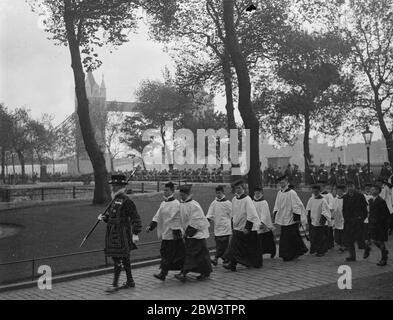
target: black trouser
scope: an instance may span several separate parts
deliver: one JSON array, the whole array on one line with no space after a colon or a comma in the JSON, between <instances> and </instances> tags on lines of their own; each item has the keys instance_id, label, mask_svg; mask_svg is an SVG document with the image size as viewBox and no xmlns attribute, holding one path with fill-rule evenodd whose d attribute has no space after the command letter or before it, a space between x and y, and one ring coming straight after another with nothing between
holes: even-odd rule
<instances>
[{"instance_id":1,"label":"black trouser","mask_svg":"<svg viewBox=\"0 0 393 320\"><path fill-rule=\"evenodd\" d=\"M356 255L355 242L357 243L359 249L365 249L367 248L367 244L360 240L357 241L352 241L347 243L346 245L347 251L348 249L349 257L352 258L356 258Z\"/></svg>"},{"instance_id":2,"label":"black trouser","mask_svg":"<svg viewBox=\"0 0 393 320\"><path fill-rule=\"evenodd\" d=\"M130 258L128 257L113 257L114 265L114 276L113 285L117 287L122 268L122 264L123 265L127 278L127 283L131 283L133 282L133 278L132 276Z\"/></svg>"},{"instance_id":3,"label":"black trouser","mask_svg":"<svg viewBox=\"0 0 393 320\"><path fill-rule=\"evenodd\" d=\"M371 241L380 249L381 253L381 259L383 260L387 260L388 251L387 251L385 246L385 242L381 241L373 240Z\"/></svg>"}]
</instances>

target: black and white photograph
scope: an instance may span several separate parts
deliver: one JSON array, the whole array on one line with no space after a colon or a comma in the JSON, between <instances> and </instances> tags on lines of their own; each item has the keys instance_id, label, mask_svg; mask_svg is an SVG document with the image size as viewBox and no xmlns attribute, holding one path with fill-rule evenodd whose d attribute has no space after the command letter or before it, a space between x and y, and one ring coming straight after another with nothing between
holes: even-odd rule
<instances>
[{"instance_id":1,"label":"black and white photograph","mask_svg":"<svg viewBox=\"0 0 393 320\"><path fill-rule=\"evenodd\" d=\"M393 300L393 0L0 0L0 300L127 300L143 319L224 317L246 319L252 311L261 309L254 301L291 300Z\"/></svg>"}]
</instances>

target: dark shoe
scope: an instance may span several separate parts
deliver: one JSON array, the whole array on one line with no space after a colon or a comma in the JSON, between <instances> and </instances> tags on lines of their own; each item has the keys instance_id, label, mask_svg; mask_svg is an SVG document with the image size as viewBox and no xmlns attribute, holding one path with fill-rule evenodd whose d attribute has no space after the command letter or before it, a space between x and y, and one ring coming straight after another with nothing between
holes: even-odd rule
<instances>
[{"instance_id":1,"label":"dark shoe","mask_svg":"<svg viewBox=\"0 0 393 320\"><path fill-rule=\"evenodd\" d=\"M109 293L113 293L118 291L119 289L118 285L112 285L112 286L107 288L105 291L105 292Z\"/></svg>"},{"instance_id":2,"label":"dark shoe","mask_svg":"<svg viewBox=\"0 0 393 320\"><path fill-rule=\"evenodd\" d=\"M122 289L128 289L133 288L135 287L135 283L133 280L132 282L130 281L125 283L120 287L119 286L119 290Z\"/></svg>"},{"instance_id":3,"label":"dark shoe","mask_svg":"<svg viewBox=\"0 0 393 320\"><path fill-rule=\"evenodd\" d=\"M180 274L176 274L175 277L175 278L184 283L185 281L186 283L186 275L182 273L178 273Z\"/></svg>"},{"instance_id":4,"label":"dark shoe","mask_svg":"<svg viewBox=\"0 0 393 320\"><path fill-rule=\"evenodd\" d=\"M318 253L317 252L316 257L322 257L326 254L322 253Z\"/></svg>"},{"instance_id":5,"label":"dark shoe","mask_svg":"<svg viewBox=\"0 0 393 320\"><path fill-rule=\"evenodd\" d=\"M354 257L348 257L345 259L347 262L351 262L356 261L356 258Z\"/></svg>"},{"instance_id":6,"label":"dark shoe","mask_svg":"<svg viewBox=\"0 0 393 320\"><path fill-rule=\"evenodd\" d=\"M370 255L371 249L370 247L366 247L366 249L364 251L363 259L367 259Z\"/></svg>"},{"instance_id":7,"label":"dark shoe","mask_svg":"<svg viewBox=\"0 0 393 320\"><path fill-rule=\"evenodd\" d=\"M219 265L218 264L218 259L211 259L211 263L215 266Z\"/></svg>"},{"instance_id":8,"label":"dark shoe","mask_svg":"<svg viewBox=\"0 0 393 320\"><path fill-rule=\"evenodd\" d=\"M236 270L236 265L230 263L228 264L224 264L223 267L228 270L235 272Z\"/></svg>"},{"instance_id":9,"label":"dark shoe","mask_svg":"<svg viewBox=\"0 0 393 320\"><path fill-rule=\"evenodd\" d=\"M344 253L345 252L345 248L341 247L340 246L339 251L340 253Z\"/></svg>"},{"instance_id":10,"label":"dark shoe","mask_svg":"<svg viewBox=\"0 0 393 320\"><path fill-rule=\"evenodd\" d=\"M383 259L381 259L377 264L377 266L386 266L387 264L387 260Z\"/></svg>"},{"instance_id":11,"label":"dark shoe","mask_svg":"<svg viewBox=\"0 0 393 320\"><path fill-rule=\"evenodd\" d=\"M162 281L165 281L166 277L166 276L165 274L161 272L162 273L156 274L153 275L153 276L158 279Z\"/></svg>"},{"instance_id":12,"label":"dark shoe","mask_svg":"<svg viewBox=\"0 0 393 320\"><path fill-rule=\"evenodd\" d=\"M208 279L210 275L208 274L201 274L195 278L199 281L200 281Z\"/></svg>"},{"instance_id":13,"label":"dark shoe","mask_svg":"<svg viewBox=\"0 0 393 320\"><path fill-rule=\"evenodd\" d=\"M294 258L283 258L283 259L284 262L288 262L294 260Z\"/></svg>"}]
</instances>

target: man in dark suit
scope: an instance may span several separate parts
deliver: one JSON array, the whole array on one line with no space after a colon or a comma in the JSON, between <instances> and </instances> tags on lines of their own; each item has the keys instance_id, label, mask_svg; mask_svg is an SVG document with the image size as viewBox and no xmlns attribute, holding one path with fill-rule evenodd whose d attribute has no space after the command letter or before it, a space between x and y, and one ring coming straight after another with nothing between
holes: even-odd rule
<instances>
[{"instance_id":1,"label":"man in dark suit","mask_svg":"<svg viewBox=\"0 0 393 320\"><path fill-rule=\"evenodd\" d=\"M373 197L369 201L369 206L370 210L369 217L369 236L371 240L381 251L381 260L376 264L379 266L385 266L387 263L388 255L388 251L385 246L385 242L388 241L389 218L390 214L389 210L385 201L379 195L381 192L381 186L376 185L371 188L371 193ZM365 258L368 257L371 250L368 245L365 252Z\"/></svg>"},{"instance_id":2,"label":"man in dark suit","mask_svg":"<svg viewBox=\"0 0 393 320\"><path fill-rule=\"evenodd\" d=\"M103 214L97 218L107 223L105 243L105 255L112 258L114 262L114 278L112 286L106 292L113 292L120 289L132 288L136 286L132 276L130 258L130 251L137 249L135 244L139 239L137 235L141 232L142 228L141 220L134 203L127 195L125 191L127 181L125 175L113 175L111 181L109 182L112 186L112 202L110 208ZM127 278L127 282L119 288L118 283L123 265Z\"/></svg>"},{"instance_id":3,"label":"man in dark suit","mask_svg":"<svg viewBox=\"0 0 393 320\"><path fill-rule=\"evenodd\" d=\"M344 228L343 237L344 243L347 248L350 256L346 258L346 261L356 261L356 257L355 242L357 242L359 249L365 249L365 245L362 239L363 223L367 216L367 203L364 196L360 193L356 191L355 187L355 183L352 181L347 181L347 188L348 192L343 196L343 208Z\"/></svg>"}]
</instances>

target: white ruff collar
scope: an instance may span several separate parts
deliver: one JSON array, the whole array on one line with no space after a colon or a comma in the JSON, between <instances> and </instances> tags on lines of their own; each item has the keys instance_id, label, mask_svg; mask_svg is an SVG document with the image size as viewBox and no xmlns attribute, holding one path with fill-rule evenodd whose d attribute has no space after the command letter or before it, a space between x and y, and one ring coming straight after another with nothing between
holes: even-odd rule
<instances>
[{"instance_id":1,"label":"white ruff collar","mask_svg":"<svg viewBox=\"0 0 393 320\"><path fill-rule=\"evenodd\" d=\"M117 195L118 195L125 192L125 188L121 188L123 189L119 189L117 192L113 193L112 191L111 196L113 200Z\"/></svg>"}]
</instances>

